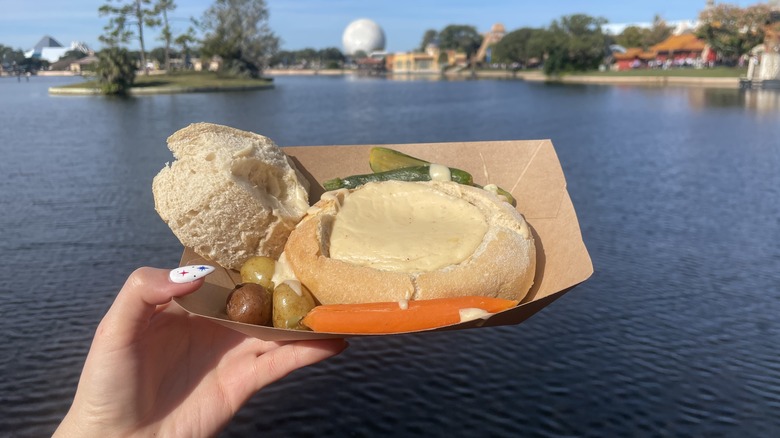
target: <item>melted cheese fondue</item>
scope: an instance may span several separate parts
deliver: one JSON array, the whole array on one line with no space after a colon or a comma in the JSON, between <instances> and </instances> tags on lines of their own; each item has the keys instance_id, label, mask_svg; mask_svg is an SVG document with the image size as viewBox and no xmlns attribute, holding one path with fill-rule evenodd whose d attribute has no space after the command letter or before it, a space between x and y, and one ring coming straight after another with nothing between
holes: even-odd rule
<instances>
[{"instance_id":1,"label":"melted cheese fondue","mask_svg":"<svg viewBox=\"0 0 780 438\"><path fill-rule=\"evenodd\" d=\"M461 262L471 255L480 244L488 228L485 217L475 206L461 199L439 192L424 184L391 181L380 184L368 184L345 197L342 205L334 220L330 238L329 257L358 265L391 271L408 272L431 271Z\"/></svg>"}]
</instances>

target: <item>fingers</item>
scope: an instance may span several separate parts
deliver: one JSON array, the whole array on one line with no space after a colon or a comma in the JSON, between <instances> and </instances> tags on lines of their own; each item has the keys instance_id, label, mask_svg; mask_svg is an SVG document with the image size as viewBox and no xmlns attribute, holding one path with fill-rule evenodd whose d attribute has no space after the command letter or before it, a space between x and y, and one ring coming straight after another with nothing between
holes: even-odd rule
<instances>
[{"instance_id":1,"label":"fingers","mask_svg":"<svg viewBox=\"0 0 780 438\"><path fill-rule=\"evenodd\" d=\"M174 283L172 271L145 267L136 270L128 278L100 325L98 334L104 336L111 336L113 342L120 346L125 345L138 337L148 327L150 319L154 313L157 306L170 302L172 298L192 293L202 285L203 279L182 283Z\"/></svg>"},{"instance_id":2,"label":"fingers","mask_svg":"<svg viewBox=\"0 0 780 438\"><path fill-rule=\"evenodd\" d=\"M257 382L256 391L267 385L284 377L294 370L319 362L342 352L348 345L344 339L324 339L320 340L300 341L287 344L259 356L256 363L255 371Z\"/></svg>"}]
</instances>

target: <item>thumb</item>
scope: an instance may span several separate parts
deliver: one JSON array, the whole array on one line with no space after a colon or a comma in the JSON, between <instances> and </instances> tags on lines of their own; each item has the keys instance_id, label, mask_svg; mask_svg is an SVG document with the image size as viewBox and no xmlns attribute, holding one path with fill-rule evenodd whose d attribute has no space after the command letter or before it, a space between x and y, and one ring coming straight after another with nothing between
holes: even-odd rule
<instances>
[{"instance_id":1,"label":"thumb","mask_svg":"<svg viewBox=\"0 0 780 438\"><path fill-rule=\"evenodd\" d=\"M169 303L173 297L183 296L196 291L203 283L202 277L206 274L213 272L214 268L204 265L202 272L194 276L194 280L183 283L174 282L175 274L179 269L172 271L147 267L143 267L136 270L130 275L103 319L98 329L102 336L110 336L117 345L124 345L131 342L149 326L150 320L155 313L157 306Z\"/></svg>"}]
</instances>

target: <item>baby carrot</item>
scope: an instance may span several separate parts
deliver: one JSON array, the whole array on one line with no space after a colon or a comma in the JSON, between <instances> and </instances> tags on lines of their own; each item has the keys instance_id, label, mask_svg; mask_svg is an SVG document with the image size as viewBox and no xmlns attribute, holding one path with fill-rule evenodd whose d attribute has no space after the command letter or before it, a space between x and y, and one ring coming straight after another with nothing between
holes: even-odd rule
<instances>
[{"instance_id":1,"label":"baby carrot","mask_svg":"<svg viewBox=\"0 0 780 438\"><path fill-rule=\"evenodd\" d=\"M334 304L317 306L304 317L302 323L314 331L336 333L373 334L381 334L407 332L435 328L461 322L461 310L480 309L488 313L496 313L516 306L518 301L486 297L469 296L426 300L411 301L405 306L398 302L365 303L361 304Z\"/></svg>"}]
</instances>

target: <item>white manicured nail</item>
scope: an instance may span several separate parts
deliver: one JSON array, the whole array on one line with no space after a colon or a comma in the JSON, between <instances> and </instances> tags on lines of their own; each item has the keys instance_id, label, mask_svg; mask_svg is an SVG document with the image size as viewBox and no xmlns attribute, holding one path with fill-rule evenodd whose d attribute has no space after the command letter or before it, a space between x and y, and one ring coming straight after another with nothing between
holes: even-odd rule
<instances>
[{"instance_id":1,"label":"white manicured nail","mask_svg":"<svg viewBox=\"0 0 780 438\"><path fill-rule=\"evenodd\" d=\"M171 270L169 276L170 280L175 283L188 283L204 277L214 271L215 267L208 265L187 265L189 266L184 266Z\"/></svg>"}]
</instances>

